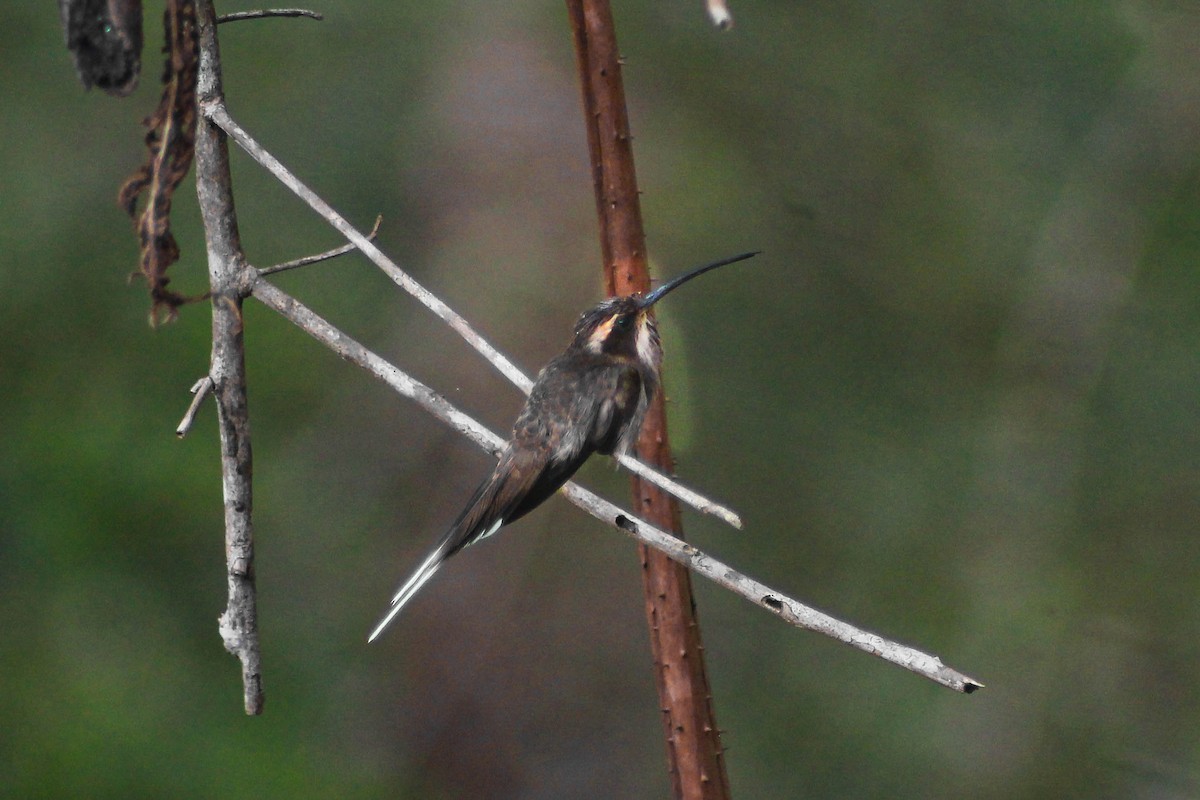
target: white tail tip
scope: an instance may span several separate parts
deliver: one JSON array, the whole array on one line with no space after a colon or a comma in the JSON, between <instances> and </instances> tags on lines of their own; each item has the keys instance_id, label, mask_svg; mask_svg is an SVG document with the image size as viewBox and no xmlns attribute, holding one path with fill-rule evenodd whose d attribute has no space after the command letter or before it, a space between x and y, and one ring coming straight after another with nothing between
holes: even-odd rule
<instances>
[{"instance_id":1,"label":"white tail tip","mask_svg":"<svg viewBox=\"0 0 1200 800\"><path fill-rule=\"evenodd\" d=\"M445 549L444 545L435 549L399 590L392 600L391 607L385 616L369 635L367 640L368 644L376 639L427 581L432 577L444 562L444 553Z\"/></svg>"}]
</instances>

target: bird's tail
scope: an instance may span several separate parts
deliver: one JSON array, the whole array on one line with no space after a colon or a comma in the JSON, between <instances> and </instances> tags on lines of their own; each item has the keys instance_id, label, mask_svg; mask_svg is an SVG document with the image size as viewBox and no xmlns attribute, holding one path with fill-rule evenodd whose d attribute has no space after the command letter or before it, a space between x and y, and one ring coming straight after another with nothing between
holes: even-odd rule
<instances>
[{"instance_id":1,"label":"bird's tail","mask_svg":"<svg viewBox=\"0 0 1200 800\"><path fill-rule=\"evenodd\" d=\"M448 556L449 542L444 540L427 558L400 588L392 600L390 608L368 637L368 644L377 638L407 603L419 590L437 571L445 561Z\"/></svg>"},{"instance_id":2,"label":"bird's tail","mask_svg":"<svg viewBox=\"0 0 1200 800\"><path fill-rule=\"evenodd\" d=\"M426 559L398 590L391 602L390 608L368 637L368 644L377 638L407 604L448 559L464 547L495 532L504 524L504 518L492 519L486 512L488 508L486 493L490 487L485 483L476 494L472 502Z\"/></svg>"}]
</instances>

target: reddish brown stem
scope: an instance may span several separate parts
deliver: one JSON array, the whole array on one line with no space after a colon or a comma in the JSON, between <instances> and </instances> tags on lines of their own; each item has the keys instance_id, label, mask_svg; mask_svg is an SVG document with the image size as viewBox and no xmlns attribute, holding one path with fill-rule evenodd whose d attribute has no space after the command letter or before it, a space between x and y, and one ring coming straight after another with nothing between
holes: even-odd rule
<instances>
[{"instance_id":1,"label":"reddish brown stem","mask_svg":"<svg viewBox=\"0 0 1200 800\"><path fill-rule=\"evenodd\" d=\"M610 295L646 291L650 284L630 132L613 21L608 0L567 0L576 49L599 222L606 289ZM640 546L647 614L674 797L689 800L729 798L730 789L711 700L688 570L657 551ZM647 521L682 538L679 508L675 499L635 477L632 482L637 512ZM661 391L646 417L638 447L640 458L670 473L673 468Z\"/></svg>"}]
</instances>

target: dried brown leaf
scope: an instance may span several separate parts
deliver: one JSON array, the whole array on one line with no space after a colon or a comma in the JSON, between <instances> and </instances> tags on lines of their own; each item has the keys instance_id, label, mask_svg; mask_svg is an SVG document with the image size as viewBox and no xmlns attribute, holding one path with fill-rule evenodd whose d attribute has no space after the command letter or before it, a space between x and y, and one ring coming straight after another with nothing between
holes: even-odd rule
<instances>
[{"instance_id":1,"label":"dried brown leaf","mask_svg":"<svg viewBox=\"0 0 1200 800\"><path fill-rule=\"evenodd\" d=\"M194 0L168 0L164 14L166 64L163 79L163 92L158 108L143 122L148 129L145 139L147 160L131 174L120 188L118 202L134 220L140 244L139 274L149 285L152 302L151 324L174 319L179 306L200 298L190 298L168 289L167 269L179 258L179 248L170 228L170 212L174 192L186 176L193 158L196 118L196 83L198 60L198 44ZM145 196L141 213L137 211L138 199Z\"/></svg>"}]
</instances>

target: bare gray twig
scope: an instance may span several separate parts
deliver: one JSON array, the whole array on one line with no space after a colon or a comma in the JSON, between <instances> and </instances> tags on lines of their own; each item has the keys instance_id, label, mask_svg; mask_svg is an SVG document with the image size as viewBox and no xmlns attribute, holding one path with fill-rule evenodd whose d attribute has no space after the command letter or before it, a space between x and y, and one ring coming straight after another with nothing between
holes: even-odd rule
<instances>
[{"instance_id":1,"label":"bare gray twig","mask_svg":"<svg viewBox=\"0 0 1200 800\"><path fill-rule=\"evenodd\" d=\"M259 270L260 275L266 276L328 260L357 250L356 246L351 243L317 254L296 259ZM382 221L382 215L378 215L371 231L366 237L368 241L374 241Z\"/></svg>"},{"instance_id":2,"label":"bare gray twig","mask_svg":"<svg viewBox=\"0 0 1200 800\"><path fill-rule=\"evenodd\" d=\"M189 391L194 396L186 412L176 429L176 435L180 438L184 438L190 430L193 424L200 405L213 388L213 381L209 375L205 375L194 384Z\"/></svg>"},{"instance_id":3,"label":"bare gray twig","mask_svg":"<svg viewBox=\"0 0 1200 800\"><path fill-rule=\"evenodd\" d=\"M305 9L292 8L288 9L264 9L235 12L220 15L215 19L219 25L227 22L278 17L304 17L320 21L324 19L323 15L317 12Z\"/></svg>"},{"instance_id":4,"label":"bare gray twig","mask_svg":"<svg viewBox=\"0 0 1200 800\"><path fill-rule=\"evenodd\" d=\"M451 327L499 371L527 395L533 383L525 374L481 336L464 318L412 278L266 150L232 119L222 102L201 103L201 113L223 130L256 161L270 172L350 241L398 285L417 299ZM686 488L670 478L631 457L623 456L618 460L622 465L700 511L714 516L736 528L742 528L740 517L733 511Z\"/></svg>"},{"instance_id":5,"label":"bare gray twig","mask_svg":"<svg viewBox=\"0 0 1200 800\"><path fill-rule=\"evenodd\" d=\"M969 693L982 686L979 682L947 667L936 657L867 632L808 607L740 573L694 547L647 523L571 481L562 490L569 501L601 520L628 533L633 537L735 593L772 612L790 624L830 636L957 691ZM253 297L280 314L329 348L340 357L363 368L482 448L495 455L504 447L504 439L459 410L443 397L363 346L297 300L261 278L255 282L251 293Z\"/></svg>"},{"instance_id":6,"label":"bare gray twig","mask_svg":"<svg viewBox=\"0 0 1200 800\"><path fill-rule=\"evenodd\" d=\"M599 519L626 532L639 541L658 550L693 571L771 612L792 625L828 636L890 662L956 691L969 694L985 685L945 665L939 658L856 627L803 604L733 569L682 540L628 514L615 505L575 484L569 484L562 490L570 501Z\"/></svg>"}]
</instances>

